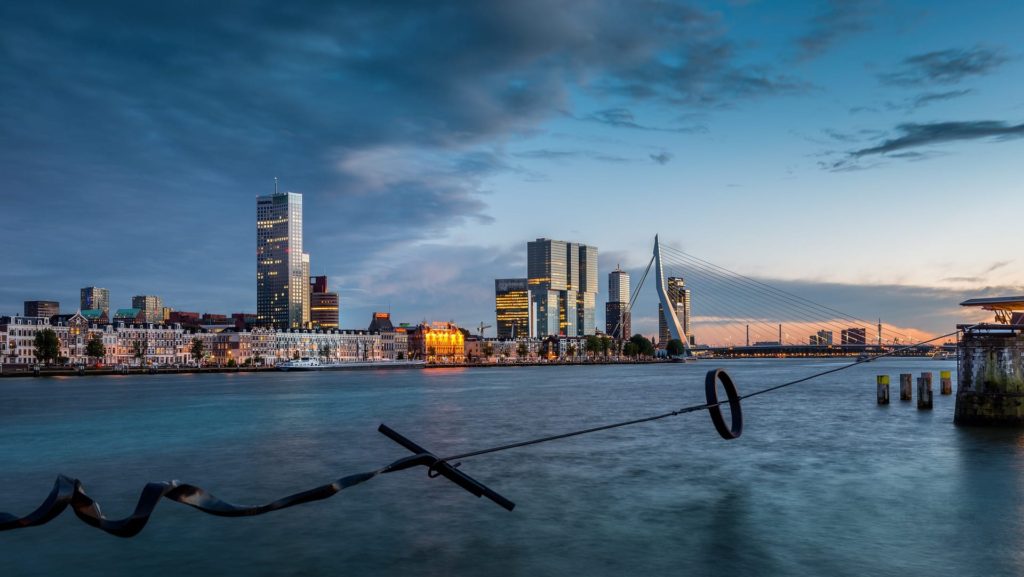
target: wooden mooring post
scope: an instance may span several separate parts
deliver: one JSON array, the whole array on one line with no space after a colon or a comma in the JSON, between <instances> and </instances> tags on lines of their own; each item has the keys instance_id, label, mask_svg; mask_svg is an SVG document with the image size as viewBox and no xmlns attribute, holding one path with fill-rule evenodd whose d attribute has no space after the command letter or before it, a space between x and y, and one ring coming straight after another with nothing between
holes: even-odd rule
<instances>
[{"instance_id":1,"label":"wooden mooring post","mask_svg":"<svg viewBox=\"0 0 1024 577\"><path fill-rule=\"evenodd\" d=\"M877 395L877 405L888 405L890 400L889 389L890 384L888 375L879 375L876 377Z\"/></svg>"},{"instance_id":2,"label":"wooden mooring post","mask_svg":"<svg viewBox=\"0 0 1024 577\"><path fill-rule=\"evenodd\" d=\"M952 395L951 371L940 371L940 395Z\"/></svg>"},{"instance_id":3,"label":"wooden mooring post","mask_svg":"<svg viewBox=\"0 0 1024 577\"><path fill-rule=\"evenodd\" d=\"M900 401L908 401L912 400L912 390L913 374L900 374Z\"/></svg>"},{"instance_id":4,"label":"wooden mooring post","mask_svg":"<svg viewBox=\"0 0 1024 577\"><path fill-rule=\"evenodd\" d=\"M917 408L920 410L930 410L933 408L932 397L932 386L931 373L922 373L922 376L917 380L918 388L918 397Z\"/></svg>"}]
</instances>

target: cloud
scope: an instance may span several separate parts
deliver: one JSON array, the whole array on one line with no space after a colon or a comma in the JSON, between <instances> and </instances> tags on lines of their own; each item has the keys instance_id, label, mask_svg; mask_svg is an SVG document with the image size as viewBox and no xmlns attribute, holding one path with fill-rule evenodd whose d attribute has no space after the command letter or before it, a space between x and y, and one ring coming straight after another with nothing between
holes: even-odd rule
<instances>
[{"instance_id":1,"label":"cloud","mask_svg":"<svg viewBox=\"0 0 1024 577\"><path fill-rule=\"evenodd\" d=\"M435 240L464 223L489 221L487 178L509 173L536 180L538 175L511 163L502 146L510 140L534 132L572 106L571 94L584 94L616 103L590 119L623 128L676 132L701 131L699 127L659 127L628 120L625 104L639 102L710 107L806 89L806 84L751 61L757 54L741 53L715 12L654 0L470 3L441 6L416 2L348 3L324 2L261 3L240 11L235 3L206 3L197 11L174 5L115 1L94 5L58 0L45 3L5 3L0 8L0 133L5 138L0 170L5 174L4 214L10 217L9 235L31 235L40 197L48 201L47 222L60 230L79 230L74 244L54 235L8 257L7 270L29 270L3 280L24 288L75 282L63 290L63 301L73 301L77 285L112 285L120 295L160 292L172 307L251 310L255 303L252 255L254 196L271 191L273 176L281 176L283 188L305 193L306 245L316 271L329 274L361 267L397 247ZM124 227L114 236L107 227L80 227L82 223L154 222L152 227ZM591 158L609 163L625 159L596 151ZM122 262L143 263L126 275ZM15 308L18 298L0 305Z\"/></svg>"},{"instance_id":2,"label":"cloud","mask_svg":"<svg viewBox=\"0 0 1024 577\"><path fill-rule=\"evenodd\" d=\"M530 159L548 160L557 162L574 159L585 158L602 162L613 163L626 163L631 162L629 158L624 157L612 154L603 153L591 150L564 150L542 149L534 149L525 151L512 153L511 156L519 158Z\"/></svg>"},{"instance_id":3,"label":"cloud","mask_svg":"<svg viewBox=\"0 0 1024 577\"><path fill-rule=\"evenodd\" d=\"M943 92L933 92L920 94L913 98L909 105L910 109L918 109L936 102L946 101L968 95L972 92L969 88L962 90L955 90Z\"/></svg>"},{"instance_id":4,"label":"cloud","mask_svg":"<svg viewBox=\"0 0 1024 577\"><path fill-rule=\"evenodd\" d=\"M876 3L859 0L830 0L826 5L825 10L819 13L812 19L810 30L797 39L797 43L799 48L798 59L803 60L811 59L819 56L844 37L863 32L869 28L869 20L874 11Z\"/></svg>"},{"instance_id":5,"label":"cloud","mask_svg":"<svg viewBox=\"0 0 1024 577\"><path fill-rule=\"evenodd\" d=\"M879 74L878 79L885 84L901 86L915 86L929 84L956 84L969 77L985 75L993 71L1010 59L1000 50L981 47L967 49L950 49L925 53L909 57L903 60L900 69L894 72Z\"/></svg>"},{"instance_id":6,"label":"cloud","mask_svg":"<svg viewBox=\"0 0 1024 577\"><path fill-rule=\"evenodd\" d=\"M970 122L942 122L926 124L907 123L897 126L900 136L886 140L878 145L850 152L850 156L854 158L877 154L883 154L941 143L988 138L995 138L1006 140L1024 136L1024 124L1012 125L999 121L972 121Z\"/></svg>"},{"instance_id":7,"label":"cloud","mask_svg":"<svg viewBox=\"0 0 1024 577\"><path fill-rule=\"evenodd\" d=\"M652 160L658 164L663 165L667 164L668 162L672 160L673 156L670 152L663 151L657 154L650 154L649 156Z\"/></svg>"},{"instance_id":8,"label":"cloud","mask_svg":"<svg viewBox=\"0 0 1024 577\"><path fill-rule=\"evenodd\" d=\"M973 284L975 285L987 282L988 276L992 273L1009 265L1014 261L1005 260L1003 261L995 261L975 276L954 276L942 278L941 281L945 282L961 284Z\"/></svg>"},{"instance_id":9,"label":"cloud","mask_svg":"<svg viewBox=\"0 0 1024 577\"><path fill-rule=\"evenodd\" d=\"M703 125L696 125L684 127L660 127L644 125L637 123L633 113L629 109L623 108L612 108L610 109L600 110L582 117L582 120L599 123L618 128L624 128L649 131L684 133L707 133L707 127Z\"/></svg>"},{"instance_id":10,"label":"cloud","mask_svg":"<svg viewBox=\"0 0 1024 577\"><path fill-rule=\"evenodd\" d=\"M998 141L1005 141L1024 137L1024 123L1015 125L1000 121L966 121L964 122L942 122L922 124L912 123L899 124L896 128L899 135L894 138L887 139L876 145L847 152L837 160L818 162L821 168L832 171L847 171L862 170L880 165L879 163L865 164L859 162L866 157L877 156L887 158L898 158L912 160L922 160L942 154L933 150L920 151L915 149L943 143L984 139L988 138Z\"/></svg>"}]
</instances>

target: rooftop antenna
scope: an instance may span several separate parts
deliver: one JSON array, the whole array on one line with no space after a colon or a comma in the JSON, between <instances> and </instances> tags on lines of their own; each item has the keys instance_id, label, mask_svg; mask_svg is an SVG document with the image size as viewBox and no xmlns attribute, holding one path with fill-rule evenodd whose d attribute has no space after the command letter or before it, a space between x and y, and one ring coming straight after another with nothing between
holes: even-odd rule
<instances>
[{"instance_id":1,"label":"rooftop antenna","mask_svg":"<svg viewBox=\"0 0 1024 577\"><path fill-rule=\"evenodd\" d=\"M278 177L275 176L274 178L275 188L275 194L277 194L279 193L278 186Z\"/></svg>"}]
</instances>

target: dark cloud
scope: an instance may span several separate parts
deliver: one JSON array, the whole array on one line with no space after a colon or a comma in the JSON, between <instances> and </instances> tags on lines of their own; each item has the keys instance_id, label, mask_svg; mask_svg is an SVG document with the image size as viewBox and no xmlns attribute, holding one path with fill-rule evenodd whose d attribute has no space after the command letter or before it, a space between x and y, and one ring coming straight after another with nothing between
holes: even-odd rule
<instances>
[{"instance_id":1,"label":"dark cloud","mask_svg":"<svg viewBox=\"0 0 1024 577\"><path fill-rule=\"evenodd\" d=\"M920 151L916 149L937 144L990 138L999 141L1009 140L1024 137L1024 124L1013 125L1000 121L968 121L966 122L943 122L923 124L911 123L901 124L896 127L897 137L887 139L876 145L847 152L838 160L818 162L821 168L832 171L852 171L879 166L878 162L867 164L861 162L865 157L880 156L912 160L923 160L941 154L932 150Z\"/></svg>"},{"instance_id":2,"label":"dark cloud","mask_svg":"<svg viewBox=\"0 0 1024 577\"><path fill-rule=\"evenodd\" d=\"M639 124L636 120L634 114L629 109L621 108L612 108L598 111L582 117L582 120L599 123L618 128L624 128L649 131L687 133L707 133L707 127L703 125L695 125L683 127L662 127Z\"/></svg>"},{"instance_id":3,"label":"dark cloud","mask_svg":"<svg viewBox=\"0 0 1024 577\"><path fill-rule=\"evenodd\" d=\"M956 84L969 77L988 74L1010 59L1000 50L981 47L975 47L968 49L950 49L925 53L909 57L903 60L900 69L894 72L880 74L879 78L883 83L902 86L912 86L930 84Z\"/></svg>"},{"instance_id":4,"label":"dark cloud","mask_svg":"<svg viewBox=\"0 0 1024 577\"><path fill-rule=\"evenodd\" d=\"M886 140L878 145L850 152L850 156L856 158L877 154L884 154L941 143L987 138L1010 139L1024 137L1024 124L1012 125L999 121L975 121L971 122L942 122L926 124L906 123L896 127L901 136Z\"/></svg>"},{"instance_id":5,"label":"dark cloud","mask_svg":"<svg viewBox=\"0 0 1024 577\"><path fill-rule=\"evenodd\" d=\"M969 88L962 90L955 90L943 92L936 92L920 94L913 98L909 108L918 109L936 102L946 101L968 95L972 92Z\"/></svg>"},{"instance_id":6,"label":"dark cloud","mask_svg":"<svg viewBox=\"0 0 1024 577\"><path fill-rule=\"evenodd\" d=\"M254 196L272 191L272 177L281 176L283 188L306 193L306 245L316 271L358 271L367 263L409 243L435 239L460 223L488 221L486 178L502 172L520 172L527 180L538 176L506 162L499 144L515 135L526 134L570 107L569 92L580 91L599 96L713 107L749 98L804 90L805 84L749 62L729 39L717 15L695 8L654 0L551 3L539 0L500 3L410 2L213 2L183 5L114 1L95 4L57 0L43 3L6 2L0 7L0 132L4 145L0 168L5 176L3 210L14 238L32 234L41 199L46 199L46 221L62 231L75 231L73 243L62 235L43 238L6 259L6 284L21 287L22 297L0 302L6 308L54 283L70 283L61 300L70 301L79 285L110 285L120 305L133 293L160 293L175 308L251 309L254 301L253 265ZM611 113L595 115L595 121L625 120ZM594 160L619 161L614 155L594 154Z\"/></svg>"},{"instance_id":7,"label":"dark cloud","mask_svg":"<svg viewBox=\"0 0 1024 577\"><path fill-rule=\"evenodd\" d=\"M819 56L844 37L859 33L868 29L870 16L874 13L877 2L858 0L830 0L826 4L824 9L812 18L810 30L797 40L799 51L798 58L804 61Z\"/></svg>"},{"instance_id":8,"label":"dark cloud","mask_svg":"<svg viewBox=\"0 0 1024 577\"><path fill-rule=\"evenodd\" d=\"M671 153L663 151L657 154L650 154L649 156L652 160L658 164L664 165L671 161L673 157Z\"/></svg>"}]
</instances>

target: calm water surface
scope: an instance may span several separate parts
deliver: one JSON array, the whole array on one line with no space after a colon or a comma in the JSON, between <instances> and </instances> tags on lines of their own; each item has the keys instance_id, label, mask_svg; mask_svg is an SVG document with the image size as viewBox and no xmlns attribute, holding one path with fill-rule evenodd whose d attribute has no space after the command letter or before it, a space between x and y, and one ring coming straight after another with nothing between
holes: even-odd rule
<instances>
[{"instance_id":1,"label":"calm water surface","mask_svg":"<svg viewBox=\"0 0 1024 577\"><path fill-rule=\"evenodd\" d=\"M419 470L387 475L323 501L256 518L222 519L165 500L140 536L125 541L87 527L69 511L45 527L0 533L1 575L345 575L1024 575L1024 437L1015 432L956 428L952 425L953 398L938 395L938 371L955 365L932 360L885 360L745 402L745 435L733 442L719 438L705 412L464 461L465 470L518 504L512 514ZM835 365L840 361L768 360L670 365L28 379L0 380L0 510L23 515L39 505L58 473L80 478L110 517L128 515L144 482L174 479L195 483L236 504L260 503L352 473L376 468L408 453L375 431L381 421L437 452L446 454L658 412L703 401L703 372L718 365L729 369L741 390L749 391ZM935 411L924 412L898 400L898 372L936 372ZM892 406L876 407L874 374L893 375Z\"/></svg>"}]
</instances>

